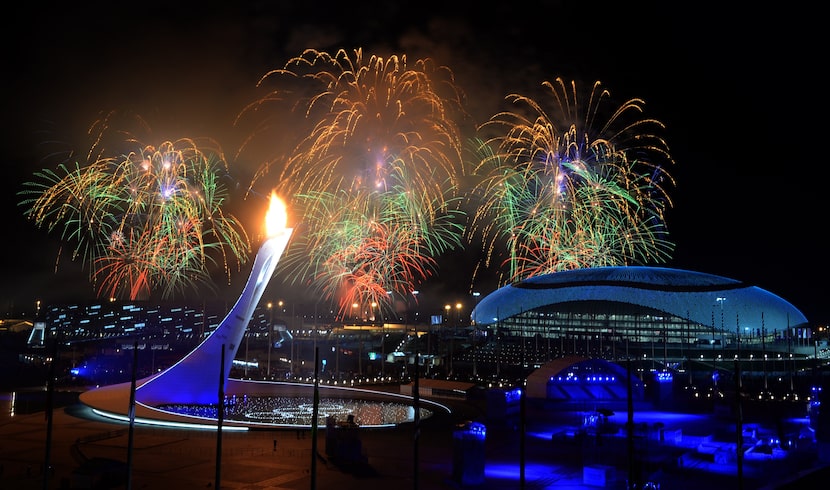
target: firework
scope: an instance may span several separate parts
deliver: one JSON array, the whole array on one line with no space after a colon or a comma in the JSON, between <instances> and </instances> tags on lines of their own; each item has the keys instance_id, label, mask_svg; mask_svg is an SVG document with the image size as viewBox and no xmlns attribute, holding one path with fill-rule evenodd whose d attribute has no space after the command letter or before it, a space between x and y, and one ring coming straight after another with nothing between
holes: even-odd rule
<instances>
[{"instance_id":1,"label":"firework","mask_svg":"<svg viewBox=\"0 0 830 490\"><path fill-rule=\"evenodd\" d=\"M273 84L275 88L243 110L237 122L255 115L263 119L241 150L272 134L284 142L293 133L298 141L289 152L275 148L270 159L260 168L253 182L272 174L278 175L273 185L292 201L292 208L300 210L312 260L308 267L296 267L294 281L309 282L348 309L353 302L389 302L387 291L413 291L446 244L460 245L455 226L432 231L429 227L446 224L447 204L458 197L459 183L464 172L461 154L463 146L458 121L466 121L462 96L449 69L426 59L409 66L405 56L365 57L359 48L351 54L341 49L333 55L311 49L261 78L259 87ZM299 114L303 117L292 124L285 123L285 114ZM275 111L284 117L273 117Z\"/></svg>"},{"instance_id":2,"label":"firework","mask_svg":"<svg viewBox=\"0 0 830 490\"><path fill-rule=\"evenodd\" d=\"M259 81L260 88L273 81L277 88L244 110L242 115L267 112L267 105L279 101L289 101L304 117L305 125L300 125L302 139L290 154L278 180L283 185L289 186L288 195L309 190L334 191L341 189L380 189L396 165L403 165L423 195L439 199L445 193L438 187L447 181L455 185L461 172L461 138L457 121L464 118L462 96L449 69L435 65L430 59L419 60L410 68L405 55L385 58L374 55L366 59L358 48L351 57L345 49L332 54L308 49L300 56L289 60L282 69L269 72ZM305 83L294 91L306 95L299 100L288 98L286 86L298 79ZM274 119L266 118L256 135L260 137ZM270 161L257 175L263 175L275 161Z\"/></svg>"},{"instance_id":3,"label":"firework","mask_svg":"<svg viewBox=\"0 0 830 490\"><path fill-rule=\"evenodd\" d=\"M104 156L103 139L100 134L90 154L92 161L85 166L61 164L56 172L48 169L35 173L35 181L26 183L20 194L26 196L19 204L27 208L25 214L38 226L60 235L61 240L72 247L72 259L81 259L101 297L145 299L157 290L165 299L203 285L211 286L210 271L215 263L220 262L229 278L234 264L238 268L247 258L248 238L237 219L222 210L228 194L220 179L226 172L224 161L214 153L203 151L195 141L188 139L164 142L157 146L140 145L130 138L127 143L137 147L136 151L113 157Z\"/></svg>"},{"instance_id":4,"label":"firework","mask_svg":"<svg viewBox=\"0 0 830 490\"><path fill-rule=\"evenodd\" d=\"M664 184L674 184L664 165L673 163L666 142L656 133L665 128L658 120L642 118L643 100L631 99L616 107L610 102L610 93L596 81L587 100L579 96L575 82L568 86L561 78L553 82L543 82L552 103L549 107L528 97L514 94L506 98L517 107L516 111L498 113L482 126L495 131L496 136L477 145L478 165L475 172L483 178L475 192L482 202L470 231L485 237L485 250L496 250L499 243L506 243L507 255L503 260L507 281L516 281L533 275L575 268L609 265L626 265L665 261L674 247L666 237L664 210L672 205Z\"/></svg>"},{"instance_id":5,"label":"firework","mask_svg":"<svg viewBox=\"0 0 830 490\"><path fill-rule=\"evenodd\" d=\"M424 203L398 184L385 191L365 194L340 191L336 193L314 192L297 196L298 201L311 211L303 216L306 228L287 255L283 265L284 272L294 280L308 286L320 296L336 303L341 317L349 315L354 305L375 304L378 310L394 313L396 304L407 304L416 286L436 272L436 257L447 251L461 246L464 213L453 206L459 200L442 200L443 211L434 217L427 209L439 207L438 203Z\"/></svg>"}]
</instances>

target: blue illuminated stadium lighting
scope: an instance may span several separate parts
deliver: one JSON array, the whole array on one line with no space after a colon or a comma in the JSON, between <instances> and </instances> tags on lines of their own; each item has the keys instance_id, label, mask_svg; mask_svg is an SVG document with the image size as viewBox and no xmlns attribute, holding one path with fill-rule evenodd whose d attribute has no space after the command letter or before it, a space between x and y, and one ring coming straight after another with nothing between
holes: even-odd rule
<instances>
[{"instance_id":1,"label":"blue illuminated stadium lighting","mask_svg":"<svg viewBox=\"0 0 830 490\"><path fill-rule=\"evenodd\" d=\"M811 389L810 405L813 407L819 407L821 404L820 398L820 394L822 390L822 386L812 386Z\"/></svg>"},{"instance_id":2,"label":"blue illuminated stadium lighting","mask_svg":"<svg viewBox=\"0 0 830 490\"><path fill-rule=\"evenodd\" d=\"M565 376L550 377L551 381L570 383L586 382L587 383L612 383L616 381L616 376L607 374L601 375L589 375L582 378L574 373L569 373Z\"/></svg>"},{"instance_id":3,"label":"blue illuminated stadium lighting","mask_svg":"<svg viewBox=\"0 0 830 490\"><path fill-rule=\"evenodd\" d=\"M101 366L91 366L85 363L84 364L74 367L70 369L70 375L77 377L93 377L96 370L101 369Z\"/></svg>"},{"instance_id":4,"label":"blue illuminated stadium lighting","mask_svg":"<svg viewBox=\"0 0 830 490\"><path fill-rule=\"evenodd\" d=\"M476 422L469 422L463 426L463 430L458 431L454 436L456 438L470 439L474 439L480 441L484 441L486 438L486 427L482 423Z\"/></svg>"},{"instance_id":5,"label":"blue illuminated stadium lighting","mask_svg":"<svg viewBox=\"0 0 830 490\"><path fill-rule=\"evenodd\" d=\"M517 388L513 388L515 389L507 390L503 391L503 399L506 404L509 405L520 402L521 396L521 389Z\"/></svg>"}]
</instances>

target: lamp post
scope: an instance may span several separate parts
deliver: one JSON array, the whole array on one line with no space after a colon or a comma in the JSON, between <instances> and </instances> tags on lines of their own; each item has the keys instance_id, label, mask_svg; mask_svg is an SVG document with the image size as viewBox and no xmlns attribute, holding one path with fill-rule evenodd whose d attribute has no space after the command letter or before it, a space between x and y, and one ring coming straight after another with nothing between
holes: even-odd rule
<instances>
[{"instance_id":1,"label":"lamp post","mask_svg":"<svg viewBox=\"0 0 830 490\"><path fill-rule=\"evenodd\" d=\"M266 337L268 343L267 348L267 362L266 375L268 379L270 379L271 361L271 332L273 328L273 311L272 306L274 305L270 301L267 303L267 307L269 314L269 320L267 328Z\"/></svg>"},{"instance_id":2,"label":"lamp post","mask_svg":"<svg viewBox=\"0 0 830 490\"><path fill-rule=\"evenodd\" d=\"M340 338L340 333L335 331L333 326L332 331L335 335L335 380L338 381L340 380L340 371L339 366L340 350L339 346Z\"/></svg>"},{"instance_id":3,"label":"lamp post","mask_svg":"<svg viewBox=\"0 0 830 490\"><path fill-rule=\"evenodd\" d=\"M767 365L766 340L766 333L764 325L764 316L762 311L761 319L762 319L761 333L761 338L763 361L764 388L765 391L768 391L768 380Z\"/></svg>"},{"instance_id":4,"label":"lamp post","mask_svg":"<svg viewBox=\"0 0 830 490\"><path fill-rule=\"evenodd\" d=\"M294 379L295 354L295 336L299 333L295 327L294 333L289 336L290 340L290 351L289 374L289 378ZM290 327L288 332L291 333ZM300 322L300 326L302 326L302 322Z\"/></svg>"},{"instance_id":5,"label":"lamp post","mask_svg":"<svg viewBox=\"0 0 830 490\"><path fill-rule=\"evenodd\" d=\"M456 308L456 319L455 323L453 327L453 343L457 333L457 329L460 323L460 314L462 306L462 303L458 302L457 302L455 306ZM453 358L454 356L454 349L453 351Z\"/></svg>"},{"instance_id":6,"label":"lamp post","mask_svg":"<svg viewBox=\"0 0 830 490\"><path fill-rule=\"evenodd\" d=\"M247 328L246 329L244 336L245 334L245 356L244 375L247 379L248 374L249 356L249 332Z\"/></svg>"},{"instance_id":7,"label":"lamp post","mask_svg":"<svg viewBox=\"0 0 830 490\"><path fill-rule=\"evenodd\" d=\"M477 326L471 319L472 332L473 336L472 340L473 372L473 377L477 379L477 361L476 356L477 334ZM472 293L474 300L474 310L477 306L480 294L481 293L476 291ZM547 350L550 352L550 349Z\"/></svg>"},{"instance_id":8,"label":"lamp post","mask_svg":"<svg viewBox=\"0 0 830 490\"><path fill-rule=\"evenodd\" d=\"M381 378L383 379L385 376L385 328L382 318L381 321L381 341L380 339L381 347ZM370 319L373 323L376 319L375 313L378 303L372 300L371 305Z\"/></svg>"},{"instance_id":9,"label":"lamp post","mask_svg":"<svg viewBox=\"0 0 830 490\"><path fill-rule=\"evenodd\" d=\"M363 341L360 330L357 330L358 346L358 377L361 378L363 373L362 370L363 345ZM352 318L354 319L356 315L358 304L353 302L352 307Z\"/></svg>"},{"instance_id":10,"label":"lamp post","mask_svg":"<svg viewBox=\"0 0 830 490\"><path fill-rule=\"evenodd\" d=\"M271 320L271 324L269 336L269 349L272 348L273 344L271 337L274 331L273 318ZM278 303L279 309L279 313L284 316L280 317L285 319L284 312L285 314L284 304L284 300L279 300ZM270 360L269 362L269 368L270 366ZM292 311L292 317L293 315L293 310ZM286 327L287 329L287 324ZM292 307L293 308L293 304Z\"/></svg>"},{"instance_id":11,"label":"lamp post","mask_svg":"<svg viewBox=\"0 0 830 490\"><path fill-rule=\"evenodd\" d=\"M452 371L452 356L453 344L454 340L451 335L450 342L450 346L448 354L448 376ZM450 316L451 309L451 305L446 304L444 308L445 308L447 320L449 322L451 321Z\"/></svg>"},{"instance_id":12,"label":"lamp post","mask_svg":"<svg viewBox=\"0 0 830 490\"><path fill-rule=\"evenodd\" d=\"M781 378L781 377L776 374L777 372L777 368L776 359L774 358L773 357L772 366L772 371L774 376L778 376L780 382ZM781 361L781 353L777 353L777 361Z\"/></svg>"},{"instance_id":13,"label":"lamp post","mask_svg":"<svg viewBox=\"0 0 830 490\"><path fill-rule=\"evenodd\" d=\"M727 299L724 297L717 297L716 300L720 307L720 319L721 349L722 353L725 353L726 345L726 339L724 317L724 303ZM714 328L714 321L713 323L713 330Z\"/></svg>"},{"instance_id":14,"label":"lamp post","mask_svg":"<svg viewBox=\"0 0 830 490\"><path fill-rule=\"evenodd\" d=\"M717 297L716 300L720 308L721 316L721 327L723 330L724 326L724 302L726 301L726 297Z\"/></svg>"}]
</instances>

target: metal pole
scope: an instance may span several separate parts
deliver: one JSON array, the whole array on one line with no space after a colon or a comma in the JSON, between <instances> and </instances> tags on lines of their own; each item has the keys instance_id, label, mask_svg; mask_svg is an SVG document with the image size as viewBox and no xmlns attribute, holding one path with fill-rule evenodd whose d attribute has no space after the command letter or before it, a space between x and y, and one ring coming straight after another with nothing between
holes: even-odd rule
<instances>
[{"instance_id":1,"label":"metal pole","mask_svg":"<svg viewBox=\"0 0 830 490\"><path fill-rule=\"evenodd\" d=\"M137 341L134 341L133 348L133 362L131 380L131 384L129 404L129 425L128 442L127 471L126 486L127 490L132 489L132 477L131 479L133 460L134 432L135 420L135 397L136 389L138 350L137 345Z\"/></svg>"},{"instance_id":2,"label":"metal pole","mask_svg":"<svg viewBox=\"0 0 830 490\"><path fill-rule=\"evenodd\" d=\"M631 374L631 359L629 356L626 361L627 377L627 406L628 410L627 419L627 434L628 456L628 488L633 488L638 485L638 478L635 471L634 439L633 396Z\"/></svg>"},{"instance_id":3,"label":"metal pole","mask_svg":"<svg viewBox=\"0 0 830 490\"><path fill-rule=\"evenodd\" d=\"M527 393L526 395L527 385L526 380L524 380L520 398L520 475L520 488L524 490L526 479L525 449L526 415L526 403Z\"/></svg>"},{"instance_id":4,"label":"metal pole","mask_svg":"<svg viewBox=\"0 0 830 490\"><path fill-rule=\"evenodd\" d=\"M768 383L767 360L767 356L765 346L766 337L764 317L763 311L761 315L762 322L761 333L763 364L764 383L764 387L765 393L768 389Z\"/></svg>"},{"instance_id":5,"label":"metal pole","mask_svg":"<svg viewBox=\"0 0 830 490\"><path fill-rule=\"evenodd\" d=\"M499 337L499 332L501 325L501 319L498 307L496 317L497 317L496 330L496 346L497 350L496 365L496 373L497 379L500 375L501 358L502 350L502 341Z\"/></svg>"},{"instance_id":6,"label":"metal pole","mask_svg":"<svg viewBox=\"0 0 830 490\"><path fill-rule=\"evenodd\" d=\"M414 424L413 451L413 489L418 490L419 486L419 447L420 425L420 409L419 386L419 370L420 366L419 359L419 348L417 344L417 324L415 330L416 343L415 354L415 363L413 389L413 404L414 414L413 418Z\"/></svg>"},{"instance_id":7,"label":"metal pole","mask_svg":"<svg viewBox=\"0 0 830 490\"><path fill-rule=\"evenodd\" d=\"M474 379L477 379L477 361L476 357L477 353L477 326L473 324L472 329L472 346L473 368L472 373ZM548 345L548 352L550 352L550 348Z\"/></svg>"},{"instance_id":8,"label":"metal pole","mask_svg":"<svg viewBox=\"0 0 830 490\"><path fill-rule=\"evenodd\" d=\"M737 344L737 348L736 359L740 359L741 351L741 344L740 323L738 314L736 314L736 328Z\"/></svg>"},{"instance_id":9,"label":"metal pole","mask_svg":"<svg viewBox=\"0 0 830 490\"><path fill-rule=\"evenodd\" d=\"M219 490L221 487L221 464L222 442L222 429L224 414L224 373L225 351L225 344L222 344L221 349L218 391L217 422L217 435L216 458L215 480L214 489Z\"/></svg>"},{"instance_id":10,"label":"metal pole","mask_svg":"<svg viewBox=\"0 0 830 490\"><path fill-rule=\"evenodd\" d=\"M712 372L713 388L713 401L717 390L717 381L716 358L716 346L715 323L714 310L712 313L712 366L713 374Z\"/></svg>"},{"instance_id":11,"label":"metal pole","mask_svg":"<svg viewBox=\"0 0 830 490\"><path fill-rule=\"evenodd\" d=\"M311 456L311 490L316 490L317 444L318 417L319 403L319 349L315 346L315 353L314 357L315 361L314 376L313 405L313 412L311 424L312 447Z\"/></svg>"},{"instance_id":12,"label":"metal pole","mask_svg":"<svg viewBox=\"0 0 830 490\"><path fill-rule=\"evenodd\" d=\"M273 311L272 304L270 303L268 304L269 314L269 319L267 335L268 346L267 347L267 369L266 371L267 377L270 381L271 361L271 345L272 343L271 338L271 334L273 330Z\"/></svg>"},{"instance_id":13,"label":"metal pole","mask_svg":"<svg viewBox=\"0 0 830 490\"><path fill-rule=\"evenodd\" d=\"M290 340L291 340L290 347L290 362L289 366L290 374L290 378L293 379L294 378L295 356L295 336L292 336ZM295 329L295 335L298 333Z\"/></svg>"},{"instance_id":14,"label":"metal pole","mask_svg":"<svg viewBox=\"0 0 830 490\"><path fill-rule=\"evenodd\" d=\"M477 342L478 340L477 335L478 329L477 324L475 324L471 321L472 332L473 336L472 343L473 341L473 346L472 350L473 356L473 375L474 379L478 379L477 368ZM480 295L480 292L473 292L474 301L474 305L473 309L475 310L477 307ZM550 357L550 337L548 337L548 354Z\"/></svg>"},{"instance_id":15,"label":"metal pole","mask_svg":"<svg viewBox=\"0 0 830 490\"><path fill-rule=\"evenodd\" d=\"M737 387L736 392L737 430L736 452L737 460L737 469L738 489L742 490L744 486L743 483L743 442L742 425L743 421L742 416L742 403L741 398L742 386L740 365L740 361L736 357L735 364L735 372L737 377L736 384Z\"/></svg>"},{"instance_id":16,"label":"metal pole","mask_svg":"<svg viewBox=\"0 0 830 490\"><path fill-rule=\"evenodd\" d=\"M46 416L47 425L46 432L46 448L43 472L43 490L48 489L48 485L50 473L50 467L53 419L53 400L55 377L55 366L57 362L58 350L58 340L56 331L56 335L53 341L53 351L49 371L47 383L47 393Z\"/></svg>"},{"instance_id":17,"label":"metal pole","mask_svg":"<svg viewBox=\"0 0 830 490\"><path fill-rule=\"evenodd\" d=\"M247 379L248 374L249 356L249 333L246 327L246 330L244 334L245 336L245 358L244 375Z\"/></svg>"},{"instance_id":18,"label":"metal pole","mask_svg":"<svg viewBox=\"0 0 830 490\"><path fill-rule=\"evenodd\" d=\"M789 316L787 315L787 335L788 350L788 356L790 361L789 366L790 394L792 394L794 390L794 377L795 365L792 356L790 336L790 331Z\"/></svg>"}]
</instances>

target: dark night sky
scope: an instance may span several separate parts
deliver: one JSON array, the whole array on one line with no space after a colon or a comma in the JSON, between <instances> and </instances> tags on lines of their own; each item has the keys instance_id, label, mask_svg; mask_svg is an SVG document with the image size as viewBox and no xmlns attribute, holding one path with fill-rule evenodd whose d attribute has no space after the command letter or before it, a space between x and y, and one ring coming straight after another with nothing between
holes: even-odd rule
<instances>
[{"instance_id":1,"label":"dark night sky","mask_svg":"<svg viewBox=\"0 0 830 490\"><path fill-rule=\"evenodd\" d=\"M22 219L17 191L52 158L50 153L61 147L85 148L84 131L103 110L134 110L149 120L159 140L188 136L212 136L232 155L241 141L231 125L234 117L254 96L256 79L307 48L328 49L363 47L365 53L406 54L410 61L427 56L451 67L468 98L470 112L484 119L497 111L507 93L536 91L541 82L559 77L590 83L598 79L619 99L644 98L647 114L667 124L666 137L676 163L671 172L677 182L667 223L677 250L668 266L722 275L762 287L795 304L814 324L830 321L825 282L829 267L823 237L828 207L824 198L823 142L813 124L822 121L822 82L816 75L824 54L816 26L820 13L794 3L741 10L709 2L515 2L485 8L481 2L354 2L333 7L327 2L178 2L175 8L153 1L116 7L114 2L71 2L17 6L3 18L5 187L3 206L6 221L0 297L3 312L30 308L36 298L59 301L94 295L79 266L63 259L56 275L57 239ZM242 185L247 185L254 162L230 162Z\"/></svg>"}]
</instances>

